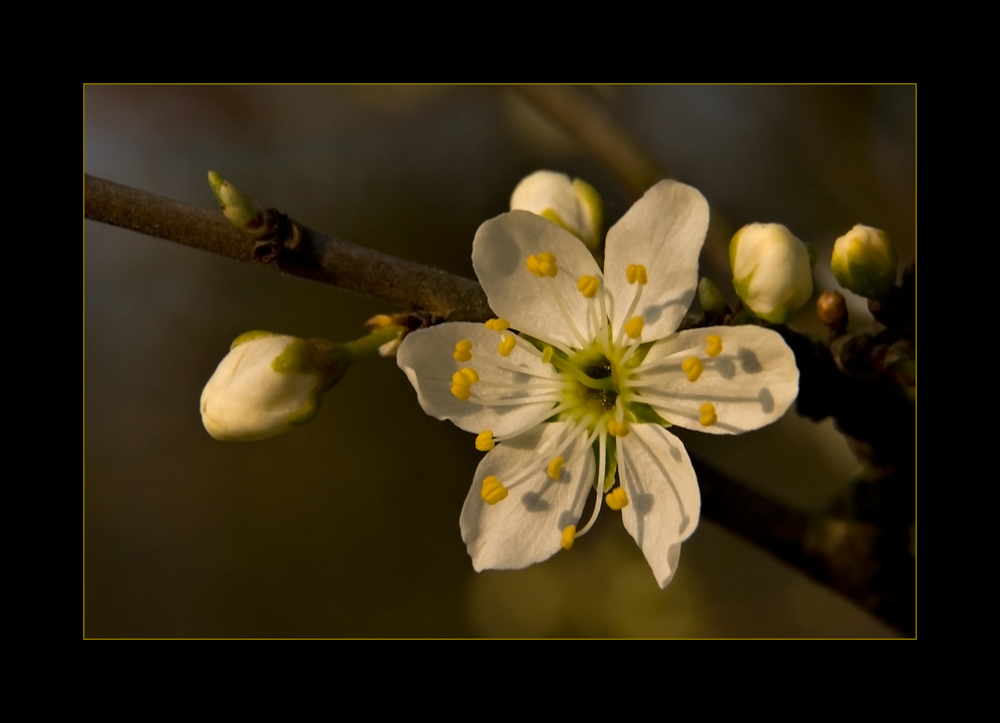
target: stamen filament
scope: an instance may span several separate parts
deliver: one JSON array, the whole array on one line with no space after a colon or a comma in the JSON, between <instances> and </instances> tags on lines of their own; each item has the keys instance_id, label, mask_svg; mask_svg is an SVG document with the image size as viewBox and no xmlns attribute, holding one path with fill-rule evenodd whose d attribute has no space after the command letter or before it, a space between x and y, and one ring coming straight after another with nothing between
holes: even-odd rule
<instances>
[{"instance_id":1,"label":"stamen filament","mask_svg":"<svg viewBox=\"0 0 1000 723\"><path fill-rule=\"evenodd\" d=\"M563 435L557 435L533 454L518 468L516 473L511 475L510 482L506 485L509 490L540 472L547 472L547 467L539 468L538 460L549 460L556 456L561 456L566 449L580 436L580 432L595 420L592 415L585 418ZM577 455L572 455L571 461L576 459ZM547 461L542 463L548 465Z\"/></svg>"},{"instance_id":2,"label":"stamen filament","mask_svg":"<svg viewBox=\"0 0 1000 723\"><path fill-rule=\"evenodd\" d=\"M629 321L633 319L635 310L641 297L644 286L643 284L636 284L636 292L626 314L623 316L623 322L616 339L616 345L621 347L623 343L626 330Z\"/></svg>"},{"instance_id":3,"label":"stamen filament","mask_svg":"<svg viewBox=\"0 0 1000 723\"><path fill-rule=\"evenodd\" d=\"M560 395L547 395L543 396L532 397L527 399L523 398L485 399L471 395L466 401L484 406L508 406L529 405L543 403L552 403L560 401Z\"/></svg>"},{"instance_id":4,"label":"stamen filament","mask_svg":"<svg viewBox=\"0 0 1000 723\"><path fill-rule=\"evenodd\" d=\"M546 284L562 315L570 330L576 338L581 348L585 347L587 343L585 338L576 325L571 315L562 298L554 286L555 282L553 281Z\"/></svg>"},{"instance_id":5,"label":"stamen filament","mask_svg":"<svg viewBox=\"0 0 1000 723\"><path fill-rule=\"evenodd\" d=\"M559 357L553 356L550 362L560 371L570 376L585 386L594 389L612 391L614 390L614 381L612 377L606 377L602 379L595 379L587 375L578 367L570 362Z\"/></svg>"},{"instance_id":6,"label":"stamen filament","mask_svg":"<svg viewBox=\"0 0 1000 723\"><path fill-rule=\"evenodd\" d=\"M481 381L476 388L479 390L490 388L491 389L535 390L542 389L562 389L564 384L560 379L554 379L544 378L536 380L519 382Z\"/></svg>"},{"instance_id":7,"label":"stamen filament","mask_svg":"<svg viewBox=\"0 0 1000 723\"><path fill-rule=\"evenodd\" d=\"M599 294L600 312L600 327L598 333L598 337L601 343L605 356L610 358L611 354L610 341L608 330L608 322L610 317L608 311L605 299L605 293Z\"/></svg>"},{"instance_id":8,"label":"stamen filament","mask_svg":"<svg viewBox=\"0 0 1000 723\"><path fill-rule=\"evenodd\" d=\"M533 429L546 419L556 416L567 410L580 406L577 402L570 403L565 402L552 409L546 411L540 419L535 419L501 437L494 437L494 442L510 440L529 430Z\"/></svg>"},{"instance_id":9,"label":"stamen filament","mask_svg":"<svg viewBox=\"0 0 1000 723\"><path fill-rule=\"evenodd\" d=\"M582 530L576 533L575 537L579 537L587 533L592 527L596 521L602 506L602 499L603 485L605 473L607 431L601 430L600 434L598 471L597 486L594 509L592 511L590 518Z\"/></svg>"}]
</instances>

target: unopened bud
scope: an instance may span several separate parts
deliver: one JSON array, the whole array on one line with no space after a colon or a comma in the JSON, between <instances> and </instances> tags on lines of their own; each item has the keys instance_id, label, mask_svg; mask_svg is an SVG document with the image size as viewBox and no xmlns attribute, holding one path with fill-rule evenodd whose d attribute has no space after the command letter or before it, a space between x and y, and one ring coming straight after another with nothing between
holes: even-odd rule
<instances>
[{"instance_id":1,"label":"unopened bud","mask_svg":"<svg viewBox=\"0 0 1000 723\"><path fill-rule=\"evenodd\" d=\"M263 224L263 214L248 197L243 194L231 184L214 171L208 171L208 181L224 215L236 226L245 231L252 232L260 228Z\"/></svg>"},{"instance_id":2,"label":"unopened bud","mask_svg":"<svg viewBox=\"0 0 1000 723\"><path fill-rule=\"evenodd\" d=\"M882 230L858 224L847 233L836 240L831 259L831 269L838 282L842 287L862 296L870 298L878 298L884 296L894 284L896 277L897 255L895 249Z\"/></svg>"},{"instance_id":3,"label":"unopened bud","mask_svg":"<svg viewBox=\"0 0 1000 723\"><path fill-rule=\"evenodd\" d=\"M805 245L783 225L754 223L743 227L733 238L730 244L730 260L736 293L747 307L759 317L776 324L786 323L809 299L813 291L812 270L808 251Z\"/></svg>"},{"instance_id":4,"label":"unopened bud","mask_svg":"<svg viewBox=\"0 0 1000 723\"><path fill-rule=\"evenodd\" d=\"M838 292L834 291L827 291L820 295L816 303L817 315L824 324L834 329L840 329L844 323L847 313L847 308L844 296Z\"/></svg>"},{"instance_id":5,"label":"unopened bud","mask_svg":"<svg viewBox=\"0 0 1000 723\"><path fill-rule=\"evenodd\" d=\"M726 303L724 298L718 288L711 279L707 277L703 277L700 281L698 287L699 302L703 310L707 312L720 313L724 312L726 308Z\"/></svg>"},{"instance_id":6,"label":"unopened bud","mask_svg":"<svg viewBox=\"0 0 1000 723\"><path fill-rule=\"evenodd\" d=\"M535 172L522 180L511 195L510 210L526 210L551 220L577 236L592 250L596 249L600 242L603 220L603 203L600 196L594 188L581 179L571 180L564 174L544 170Z\"/></svg>"},{"instance_id":7,"label":"unopened bud","mask_svg":"<svg viewBox=\"0 0 1000 723\"><path fill-rule=\"evenodd\" d=\"M321 394L335 375L338 380L350 364L350 357L345 357L337 369L332 368L337 361L328 355L321 370L314 359L315 354L305 339L254 330L239 336L206 385L201 398L200 406L204 427L214 438L224 441L252 441L271 437L312 420L321 402Z\"/></svg>"}]
</instances>

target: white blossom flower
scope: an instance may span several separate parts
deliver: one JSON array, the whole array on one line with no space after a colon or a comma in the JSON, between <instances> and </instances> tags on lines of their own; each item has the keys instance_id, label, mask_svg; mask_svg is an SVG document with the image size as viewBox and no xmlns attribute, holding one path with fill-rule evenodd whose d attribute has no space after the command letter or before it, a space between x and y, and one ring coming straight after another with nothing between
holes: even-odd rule
<instances>
[{"instance_id":1,"label":"white blossom flower","mask_svg":"<svg viewBox=\"0 0 1000 723\"><path fill-rule=\"evenodd\" d=\"M398 351L398 362L414 386L425 412L476 434L476 448L488 452L479 465L461 515L461 530L475 569L519 569L548 558L590 529L604 504L621 512L624 524L641 549L661 586L668 584L676 569L681 543L691 535L699 520L700 496L695 473L682 442L664 428L670 424L720 434L740 433L766 425L781 416L797 395L798 373L792 352L776 332L753 326L704 328L675 333L696 291L698 258L708 224L708 205L697 189L666 180L649 190L608 233L604 273L581 242L557 225L529 212L513 211L486 222L478 229L473 246L473 265L497 318L485 324L449 323L409 334ZM588 522L579 527L591 487L599 492Z\"/></svg>"},{"instance_id":2,"label":"white blossom flower","mask_svg":"<svg viewBox=\"0 0 1000 723\"><path fill-rule=\"evenodd\" d=\"M203 391L200 404L203 423L207 431L215 438L222 441L254 441L274 436L311 420L319 407L324 377L313 363L303 339L260 331L246 332L234 340L229 353L220 363Z\"/></svg>"}]
</instances>

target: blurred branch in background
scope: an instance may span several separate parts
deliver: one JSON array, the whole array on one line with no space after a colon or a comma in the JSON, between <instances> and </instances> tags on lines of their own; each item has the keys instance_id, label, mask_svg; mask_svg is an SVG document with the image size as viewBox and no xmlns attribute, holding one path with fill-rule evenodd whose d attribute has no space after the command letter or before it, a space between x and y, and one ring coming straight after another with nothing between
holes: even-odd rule
<instances>
[{"instance_id":1,"label":"blurred branch in background","mask_svg":"<svg viewBox=\"0 0 1000 723\"><path fill-rule=\"evenodd\" d=\"M611 109L585 87L573 86L525 85L514 87L537 108L557 123L616 176L636 199L659 180L666 178L681 179L652 157L615 117ZM713 208L706 240L702 253L711 269L718 270L728 267L728 244L737 228L718 208Z\"/></svg>"},{"instance_id":2,"label":"blurred branch in background","mask_svg":"<svg viewBox=\"0 0 1000 723\"><path fill-rule=\"evenodd\" d=\"M897 430L913 427L913 406L893 386L846 377L832 360L829 347L783 328L786 339L795 352L802 375L799 411L817 420L831 415L853 436L882 455L877 461L885 472L876 482L856 485L850 500L837 502L832 509L810 515L774 501L697 462L705 514L854 601L905 633L912 634L915 626L914 593L915 573L910 541L913 514L911 449L887 446L886 437L898 438ZM483 321L493 316L477 282L324 236L286 218L279 236L266 242L275 248L261 255L258 244L219 214L87 175L85 179L85 217L246 262L263 260L266 268L319 281L395 304L437 313L452 320Z\"/></svg>"}]
</instances>

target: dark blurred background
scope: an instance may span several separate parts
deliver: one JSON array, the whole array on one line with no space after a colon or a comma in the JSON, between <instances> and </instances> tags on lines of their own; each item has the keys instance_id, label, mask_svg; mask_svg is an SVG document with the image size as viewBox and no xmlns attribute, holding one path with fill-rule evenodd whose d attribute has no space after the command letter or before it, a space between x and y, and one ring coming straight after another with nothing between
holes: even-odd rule
<instances>
[{"instance_id":1,"label":"dark blurred background","mask_svg":"<svg viewBox=\"0 0 1000 723\"><path fill-rule=\"evenodd\" d=\"M407 380L391 359L358 364L329 395L313 424L267 442L217 443L202 428L198 407L201 390L237 334L253 329L345 340L361 336L363 322L375 313L398 311L384 303L86 220L84 337L85 633L88 637L565 636L889 636L894 631L843 599L707 519L684 546L676 580L662 592L616 514L605 514L572 551L524 571L474 573L460 537L458 516L479 458L471 435L424 415ZM543 167L586 179L604 195L609 223L618 219L634 200L619 181L518 93L501 87L89 86L85 87L85 172L207 208L216 208L205 174L213 168L256 200L332 236L471 277L471 242L479 223L507 210L510 193L522 177ZM886 229L904 261L913 254L915 233L915 88L911 86L629 86L589 88L676 178L696 186L735 223L779 222L819 248L818 289L835 288L828 262L832 241L858 222ZM691 452L751 487L805 509L821 508L859 472L859 465L829 421L817 425L790 413L775 426L736 438L682 434ZM864 320L863 304L849 294L856 324ZM808 306L793 325L814 330ZM721 286L725 269L708 268Z\"/></svg>"}]
</instances>

